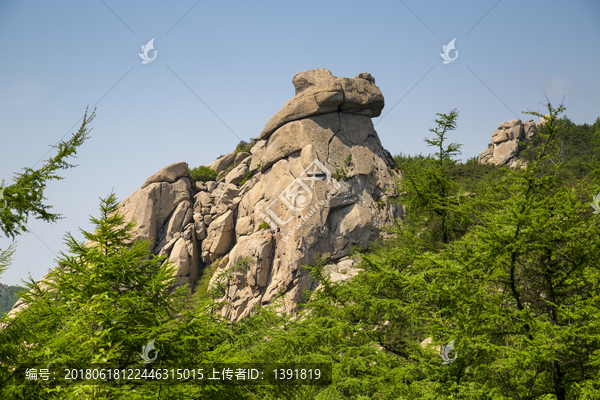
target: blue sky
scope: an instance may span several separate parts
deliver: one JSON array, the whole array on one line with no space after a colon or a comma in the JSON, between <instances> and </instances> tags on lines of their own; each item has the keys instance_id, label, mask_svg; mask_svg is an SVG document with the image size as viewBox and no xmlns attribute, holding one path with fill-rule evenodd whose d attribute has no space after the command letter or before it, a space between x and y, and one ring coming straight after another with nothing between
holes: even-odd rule
<instances>
[{"instance_id":1,"label":"blue sky","mask_svg":"<svg viewBox=\"0 0 600 400\"><path fill-rule=\"evenodd\" d=\"M592 123L600 114L600 2L595 0L545 1L486 0L472 1L317 1L285 2L281 1L219 2L213 0L143 1L92 0L55 2L3 0L0 5L0 178L11 182L13 173L24 167L39 167L51 146L75 131L87 105L98 108L91 137L78 152L77 168L62 172L66 180L50 182L46 190L47 203L66 218L52 225L32 219L27 223L32 232L19 236L13 264L0 278L1 283L18 284L30 274L37 280L55 265L55 256L66 249L62 237L68 230L81 240L78 228L90 229L89 215L98 216L99 199L114 191L121 201L141 186L145 179L169 163L185 161L192 166L204 165L233 150L238 142L258 135L268 120L295 92L290 80L299 71L327 67L335 76L353 77L362 71L372 73L387 102L381 117L373 119L382 143L392 154L430 153L423 140L437 115L458 108L458 127L449 138L463 145L463 160L483 151L499 123L513 119L531 119L521 111L544 111L545 95L556 105L565 97L566 115L577 123ZM454 62L443 65L442 46L454 39L458 56ZM141 65L141 46L154 38L155 61ZM0 249L5 249L12 241L1 238Z\"/></svg>"}]
</instances>

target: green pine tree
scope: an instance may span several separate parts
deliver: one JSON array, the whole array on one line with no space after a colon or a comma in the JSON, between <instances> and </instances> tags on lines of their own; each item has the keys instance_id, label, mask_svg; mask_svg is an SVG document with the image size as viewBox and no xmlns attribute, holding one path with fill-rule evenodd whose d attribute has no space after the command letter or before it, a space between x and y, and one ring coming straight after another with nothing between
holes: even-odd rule
<instances>
[{"instance_id":1,"label":"green pine tree","mask_svg":"<svg viewBox=\"0 0 600 400\"><path fill-rule=\"evenodd\" d=\"M483 217L484 222L442 252L426 254L417 264L424 281L414 292L426 293L412 311L424 313L435 305L426 323L435 342L442 345L455 338L460 357L447 368L431 374L442 381L447 395L480 397L494 394L495 398L541 398L546 395L556 399L597 398L600 394L598 361L600 356L600 319L598 315L600 288L597 283L600 276L600 221L592 215L589 201L600 187L583 182L577 187L569 187L552 175L539 174L537 170L539 164L556 155L548 150L556 149L557 115L564 110L563 105L555 109L548 103L550 117L545 125L544 140L537 158L525 171L515 171L498 186L506 197L499 208Z\"/></svg>"},{"instance_id":2,"label":"green pine tree","mask_svg":"<svg viewBox=\"0 0 600 400\"><path fill-rule=\"evenodd\" d=\"M87 108L80 128L68 141L62 141L56 146L57 154L46 161L42 167L36 170L26 167L23 173L15 173L14 183L5 187L2 181L2 194L0 208L0 229L8 237L14 238L23 232L27 232L26 224L30 215L47 222L56 222L62 218L60 214L52 213L48 211L52 206L43 204L45 187L48 181L65 179L55 174L58 170L71 168L75 166L67 162L68 157L75 157L78 148L87 140L92 129L88 127L95 117L95 110L88 116Z\"/></svg>"},{"instance_id":3,"label":"green pine tree","mask_svg":"<svg viewBox=\"0 0 600 400\"><path fill-rule=\"evenodd\" d=\"M600 170L594 170L595 183L582 182L577 186L566 185L553 174L545 174L538 170L555 148L557 115L565 108L548 105L550 116L537 158L524 170L507 171L499 182L492 184L482 198L494 205L477 211L476 220L462 236L451 237L445 245L434 247L426 234L416 234L410 224L397 227L393 238L381 247L363 255L360 265L363 271L347 283L329 283L319 264L309 268L322 284L322 289L314 293L306 307L307 313L279 329L268 331L272 341L256 346L273 354L303 354L308 357L319 355L333 362L335 382L315 398L447 399L468 398L495 399L533 398L576 399L594 399L600 397L600 285L600 219L593 214L589 202L600 189ZM457 358L445 366L435 347L448 344L454 338ZM423 181L431 183L426 174L420 174L413 186L424 186ZM440 196L431 201L421 203L434 209ZM438 226L433 227L440 242L445 242ZM431 226L423 225L417 233L425 233ZM466 204L464 213L473 213L473 208ZM425 345L427 337L433 346Z\"/></svg>"},{"instance_id":4,"label":"green pine tree","mask_svg":"<svg viewBox=\"0 0 600 400\"><path fill-rule=\"evenodd\" d=\"M14 181L12 185L5 186L5 179L0 187L0 230L5 236L13 239L13 243L5 250L0 250L0 276L10 266L16 247L15 237L23 232L27 232L27 222L30 215L47 222L55 222L62 218L60 214L50 213L51 205L43 204L45 187L47 183L53 179L58 180L65 179L55 174L57 170L75 167L65 161L70 157L75 157L78 148L87 140L92 129L88 127L95 117L95 109L88 117L88 109L86 109L80 129L67 141L62 141L56 146L57 154L46 161L42 167L36 170L29 168L24 168L24 173L15 173Z\"/></svg>"},{"instance_id":5,"label":"green pine tree","mask_svg":"<svg viewBox=\"0 0 600 400\"><path fill-rule=\"evenodd\" d=\"M474 215L475 209L483 204L481 201L473 202L473 194L464 192L458 184L456 178L452 176L452 169L456 164L454 157L460 153L460 144L453 143L447 144L447 134L456 128L456 121L459 113L454 109L448 114L438 114L437 127L428 129L436 136L423 139L428 145L436 148L436 153L425 157L396 157L404 178L399 183L399 191L403 194L397 201L407 207L407 216L406 221L415 229L415 233L427 237L432 246L445 245L464 234L470 225L474 223Z\"/></svg>"},{"instance_id":6,"label":"green pine tree","mask_svg":"<svg viewBox=\"0 0 600 400\"><path fill-rule=\"evenodd\" d=\"M231 339L230 331L220 318L210 312L212 305L208 299L193 307L185 307L185 288L172 291L175 280L174 268L161 257L154 256L148 249L149 241L132 241L134 222L125 223L124 216L118 212L116 197L112 194L102 201L100 218L90 217L95 229L92 233L81 230L87 242L79 242L68 233L65 238L69 254L62 253L58 260L59 267L52 271L44 285L31 281L29 285L30 292L23 296L29 306L0 334L0 394L13 398L44 395L67 399L83 397L95 399L106 398L145 399L159 394L165 398L188 398L208 393L215 398L223 396L227 388L180 385L146 385L142 382L105 382L87 385L37 381L35 385L24 385L11 367L34 363L40 368L46 366L79 365L85 368L106 364L128 368L140 368L142 360L139 355L143 346L154 340L158 358L153 365L168 368L193 368L200 363L223 362L224 355L218 351L219 344Z\"/></svg>"}]
</instances>

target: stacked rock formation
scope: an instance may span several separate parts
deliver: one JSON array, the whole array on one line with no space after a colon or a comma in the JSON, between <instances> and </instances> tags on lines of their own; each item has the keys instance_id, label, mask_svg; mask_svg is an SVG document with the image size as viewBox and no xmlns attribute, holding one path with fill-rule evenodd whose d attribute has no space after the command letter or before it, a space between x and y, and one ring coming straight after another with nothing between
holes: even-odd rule
<instances>
[{"instance_id":1,"label":"stacked rock formation","mask_svg":"<svg viewBox=\"0 0 600 400\"><path fill-rule=\"evenodd\" d=\"M212 276L212 286L226 273L230 275L222 297L229 302L220 312L232 321L246 317L255 306L269 304L279 293L283 312L294 312L306 289L314 289L316 285L303 266L314 263L321 255L328 260L327 272L333 280L346 280L356 274L353 260L348 257L353 246L365 248L383 235L381 229L402 216L402 208L391 201L396 196L394 178L399 178L392 157L382 146L370 118L380 116L385 101L371 74L361 73L352 79L335 77L326 68L297 73L293 79L296 94L268 122L259 136L251 141L249 151L227 154L207 166L219 172L215 181L196 182L188 175L188 164L184 162L169 165L151 177L119 206L127 219L136 221L136 238L152 241L149 249L155 254L165 255L176 266L177 286L194 283L203 271L210 271L209 264L221 266ZM245 267L230 271L242 262Z\"/></svg>"},{"instance_id":2,"label":"stacked rock formation","mask_svg":"<svg viewBox=\"0 0 600 400\"><path fill-rule=\"evenodd\" d=\"M519 150L519 141L531 141L535 136L538 130L545 121L543 117L537 125L532 119L524 123L520 120L513 120L501 123L492 135L492 141L485 150L481 152L477 161L481 164L507 165L510 167L524 167L523 163L517 158Z\"/></svg>"},{"instance_id":3,"label":"stacked rock formation","mask_svg":"<svg viewBox=\"0 0 600 400\"><path fill-rule=\"evenodd\" d=\"M255 176L240 189L235 225L235 243L229 253L225 271L247 258L247 271L234 272L222 299L230 302L222 312L232 320L244 317L257 305L269 303L278 293L284 293L284 311L294 312L304 290L314 288L314 283L302 265L314 263L320 254L334 261L343 259L348 255L352 246L366 247L380 236L380 229L400 216L401 209L387 200L395 196L393 181L393 158L383 149L370 118L379 116L384 105L383 97L372 76L366 73L360 74L353 79L335 77L325 68L298 73L292 80L296 90L295 95L266 125L251 150L252 156L244 159ZM203 260L208 261L220 256L215 252L203 243ZM215 283L221 271L217 271L210 284ZM261 229L266 221L271 229Z\"/></svg>"}]
</instances>

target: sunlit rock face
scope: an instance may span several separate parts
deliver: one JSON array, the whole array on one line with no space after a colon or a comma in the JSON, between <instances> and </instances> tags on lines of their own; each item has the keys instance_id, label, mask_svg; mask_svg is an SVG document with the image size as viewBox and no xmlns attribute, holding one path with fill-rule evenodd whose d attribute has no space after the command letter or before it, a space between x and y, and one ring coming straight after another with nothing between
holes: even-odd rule
<instances>
[{"instance_id":1,"label":"sunlit rock face","mask_svg":"<svg viewBox=\"0 0 600 400\"><path fill-rule=\"evenodd\" d=\"M175 266L176 286L193 285L208 265L217 261L220 267L212 277L211 288L220 280L225 283L221 298L229 303L218 311L234 322L246 316L257 306L268 304L281 294L281 311L294 313L306 289L313 289L317 286L303 266L314 263L321 255L327 259L326 272L335 280L349 279L356 274L355 261L348 256L353 247L365 248L382 236L382 228L401 218L402 208L390 201L396 197L394 180L400 178L390 153L383 148L370 118L380 116L385 101L371 74L362 73L353 78L337 78L324 68L297 73L292 80L296 94L267 123L262 132L252 141L250 150L225 155L207 166L219 173L215 181L196 182L188 175L188 162L170 164L152 176L136 191L120 203L119 208L128 221L135 221L135 239L150 240L149 251L163 256Z\"/></svg>"}]
</instances>

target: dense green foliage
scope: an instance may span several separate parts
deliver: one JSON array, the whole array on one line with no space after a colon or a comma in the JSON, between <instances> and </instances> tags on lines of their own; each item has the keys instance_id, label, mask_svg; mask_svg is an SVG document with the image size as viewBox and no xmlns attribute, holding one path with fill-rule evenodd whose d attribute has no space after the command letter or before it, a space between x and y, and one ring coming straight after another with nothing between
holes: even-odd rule
<instances>
[{"instance_id":1,"label":"dense green foliage","mask_svg":"<svg viewBox=\"0 0 600 400\"><path fill-rule=\"evenodd\" d=\"M200 181L204 182L213 181L217 178L217 171L214 170L205 166L200 166L195 168L189 169L190 177L196 181Z\"/></svg>"},{"instance_id":2,"label":"dense green foliage","mask_svg":"<svg viewBox=\"0 0 600 400\"><path fill-rule=\"evenodd\" d=\"M244 141L239 141L241 142L237 145L235 150L234 151L236 154L241 152L245 152L249 153L253 145L249 143Z\"/></svg>"},{"instance_id":3,"label":"dense green foliage","mask_svg":"<svg viewBox=\"0 0 600 400\"><path fill-rule=\"evenodd\" d=\"M468 159L465 163L461 163L453 159L447 161L446 166L448 175L463 191L470 192L475 192L479 186L489 184L500 179L507 169L488 164L479 164L476 157ZM424 167L429 160L435 160L433 155L424 156L423 154L413 155L406 155L401 153L393 157L400 170L406 172L407 169L416 166Z\"/></svg>"},{"instance_id":4,"label":"dense green foliage","mask_svg":"<svg viewBox=\"0 0 600 400\"><path fill-rule=\"evenodd\" d=\"M165 364L194 365L202 362L219 361L219 351L210 351L230 334L226 326L211 312L207 300L191 309L184 307L184 289L170 290L175 280L173 268L160 257L153 256L148 250L149 241L131 241L134 222L125 223L124 217L117 212L116 196L112 195L101 203L101 218L90 218L96 229L93 233L82 231L87 242L78 242L68 233L65 238L70 254L61 254L58 268L52 271L45 288L32 280L24 297L29 306L0 333L0 378L2 398L36 397L44 393L60 398L111 398L144 399L157 388L138 384L108 383L101 385L69 384L39 381L27 385L17 379L11 367L22 364L53 365L77 364L89 367L93 364L106 363L116 366L140 366L138 351L152 339L160 344L160 362ZM176 387L165 388L157 387L169 398L187 393L185 389ZM195 394L216 391L211 387L196 389Z\"/></svg>"},{"instance_id":5,"label":"dense green foliage","mask_svg":"<svg viewBox=\"0 0 600 400\"><path fill-rule=\"evenodd\" d=\"M19 293L25 289L18 286L9 286L0 284L0 316L4 313L8 313L16 302L18 298Z\"/></svg>"},{"instance_id":6,"label":"dense green foliage","mask_svg":"<svg viewBox=\"0 0 600 400\"><path fill-rule=\"evenodd\" d=\"M432 243L440 242L445 245L468 228L470 216L464 202L469 200L467 194L458 190L456 182L450 177L449 170L450 166L454 164L452 157L460 153L459 149L461 145L452 143L445 147L446 134L456 128L457 111L453 110L448 114L438 114L439 118L436 122L438 126L429 130L436 135L431 139L425 139L426 144L437 148L435 155L419 159L417 163L402 163L398 164L405 178L399 183L401 192L399 203L406 205L409 211L407 222L414 226L418 223L418 217L425 215L425 220L431 229L424 230L424 234L429 235Z\"/></svg>"},{"instance_id":7,"label":"dense green foliage","mask_svg":"<svg viewBox=\"0 0 600 400\"><path fill-rule=\"evenodd\" d=\"M390 238L358 256L361 272L351 280L333 283L325 272L326 258L307 268L321 288L306 294L309 300L295 316L280 315L274 310L281 305L279 297L239 323L227 323L212 312L221 305L214 300L227 288L223 282L207 293L208 281L215 272L226 282L231 273L246 273L244 261L225 272L223 259L206 267L193 294L168 290L173 281L169 265L147 251L147 242L130 242L131 227L116 213L114 195L103 201L94 233L85 233L88 246L66 237L70 255L62 255L53 283L47 289L30 282L29 307L0 334L0 398L181 399L494 399L595 399L600 397L600 218L592 213L591 198L600 191L600 169L594 168L599 158L592 145L585 149L586 163L559 164L561 137L565 154L572 154L586 143L568 136L574 133L593 142L600 133L597 122L588 128L571 127L557 117L565 108L548 106L550 116L543 131L521 154L529 161L525 170L455 161L460 145L446 142L459 117L456 111L438 115L432 138L425 141L435 149L433 156L395 156L403 180L398 182L399 202L406 207L406 218L390 228ZM327 386L247 385L118 385L22 386L11 380L11 366L31 360L42 363L74 360L83 362L102 361L135 364L140 348L155 337L159 363L195 364L203 362L251 363L331 363L335 382ZM437 347L454 340L453 361L443 364Z\"/></svg>"},{"instance_id":8,"label":"dense green foliage","mask_svg":"<svg viewBox=\"0 0 600 400\"><path fill-rule=\"evenodd\" d=\"M540 164L540 174L556 173L558 177L573 183L578 179L586 179L589 175L589 170L600 167L600 117L592 124L575 124L566 116L556 121L558 130L556 140L550 149L553 155ZM532 142L522 145L519 156L526 161L532 160L543 142L542 136L536 136ZM562 167L555 172L555 167L562 162Z\"/></svg>"}]
</instances>

